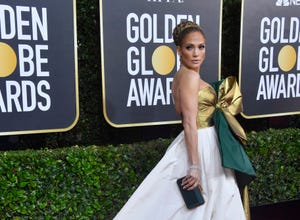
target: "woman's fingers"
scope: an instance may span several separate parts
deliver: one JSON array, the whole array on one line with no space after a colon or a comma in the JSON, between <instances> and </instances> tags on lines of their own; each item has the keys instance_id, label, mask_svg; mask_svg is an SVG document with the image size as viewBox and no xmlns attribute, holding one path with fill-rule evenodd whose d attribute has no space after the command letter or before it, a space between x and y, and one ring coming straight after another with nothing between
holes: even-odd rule
<instances>
[{"instance_id":1,"label":"woman's fingers","mask_svg":"<svg viewBox=\"0 0 300 220\"><path fill-rule=\"evenodd\" d=\"M199 183L198 181L194 181L194 182L188 189L188 190L192 190L197 187L198 187Z\"/></svg>"},{"instance_id":2,"label":"woman's fingers","mask_svg":"<svg viewBox=\"0 0 300 220\"><path fill-rule=\"evenodd\" d=\"M191 190L198 186L199 180L196 178L192 176L187 176L187 177L183 179L182 184L184 189Z\"/></svg>"}]
</instances>

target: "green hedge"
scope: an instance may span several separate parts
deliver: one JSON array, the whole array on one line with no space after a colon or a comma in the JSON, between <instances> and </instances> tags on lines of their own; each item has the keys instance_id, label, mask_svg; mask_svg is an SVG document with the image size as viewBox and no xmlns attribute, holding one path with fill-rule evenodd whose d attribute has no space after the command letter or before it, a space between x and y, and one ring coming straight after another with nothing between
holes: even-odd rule
<instances>
[{"instance_id":1,"label":"green hedge","mask_svg":"<svg viewBox=\"0 0 300 220\"><path fill-rule=\"evenodd\" d=\"M102 147L96 146L80 147L76 146L68 148L49 150L33 150L0 152L0 219L111 219L122 206L137 186L163 155L167 147L171 143L172 139L158 139L151 141L127 145L111 146ZM248 133L249 141L247 152L252 159L258 175L257 179L250 185L250 201L252 206L280 201L299 199L299 183L300 129L291 129L271 130Z\"/></svg>"},{"instance_id":2,"label":"green hedge","mask_svg":"<svg viewBox=\"0 0 300 220\"><path fill-rule=\"evenodd\" d=\"M255 132L248 133L249 145L247 151L254 165L257 172L257 177L255 181L250 184L250 195L251 203L254 205L273 203L287 200L300 199L300 128L288 128L286 129L269 129L265 131Z\"/></svg>"}]
</instances>

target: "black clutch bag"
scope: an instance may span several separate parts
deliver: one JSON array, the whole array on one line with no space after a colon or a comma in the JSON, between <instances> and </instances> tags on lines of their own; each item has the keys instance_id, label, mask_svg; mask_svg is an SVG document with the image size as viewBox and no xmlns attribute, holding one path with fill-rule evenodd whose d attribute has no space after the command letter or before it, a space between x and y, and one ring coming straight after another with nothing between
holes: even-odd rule
<instances>
[{"instance_id":1,"label":"black clutch bag","mask_svg":"<svg viewBox=\"0 0 300 220\"><path fill-rule=\"evenodd\" d=\"M182 177L177 180L177 184L181 193L185 203L188 209L191 209L201 205L204 204L204 199L199 188L200 187L197 187L192 190L183 189L182 184L182 180L186 177Z\"/></svg>"}]
</instances>

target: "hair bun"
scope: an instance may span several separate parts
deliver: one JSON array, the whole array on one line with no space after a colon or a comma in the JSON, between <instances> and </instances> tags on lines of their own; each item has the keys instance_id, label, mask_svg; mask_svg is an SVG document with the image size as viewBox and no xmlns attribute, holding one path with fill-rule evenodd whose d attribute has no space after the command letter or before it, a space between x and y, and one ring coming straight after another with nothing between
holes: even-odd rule
<instances>
[{"instance_id":1,"label":"hair bun","mask_svg":"<svg viewBox=\"0 0 300 220\"><path fill-rule=\"evenodd\" d=\"M183 21L176 26L173 31L173 39L176 46L180 46L182 42L183 37L188 33L192 32L193 31L200 31L205 38L204 33L203 31L197 23L190 21Z\"/></svg>"}]
</instances>

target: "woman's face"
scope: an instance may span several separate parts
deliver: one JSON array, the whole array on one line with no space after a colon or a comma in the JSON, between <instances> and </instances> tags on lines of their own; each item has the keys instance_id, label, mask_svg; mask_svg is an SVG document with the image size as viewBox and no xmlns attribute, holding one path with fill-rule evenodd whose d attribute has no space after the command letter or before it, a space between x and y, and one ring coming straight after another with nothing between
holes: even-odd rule
<instances>
[{"instance_id":1,"label":"woman's face","mask_svg":"<svg viewBox=\"0 0 300 220\"><path fill-rule=\"evenodd\" d=\"M189 33L183 38L182 45L177 47L177 50L179 55L181 59L181 63L186 67L195 70L197 73L200 69L200 67L205 58L205 50L206 52L205 45L205 39L203 35L199 32L198 31L194 31L194 32Z\"/></svg>"}]
</instances>

